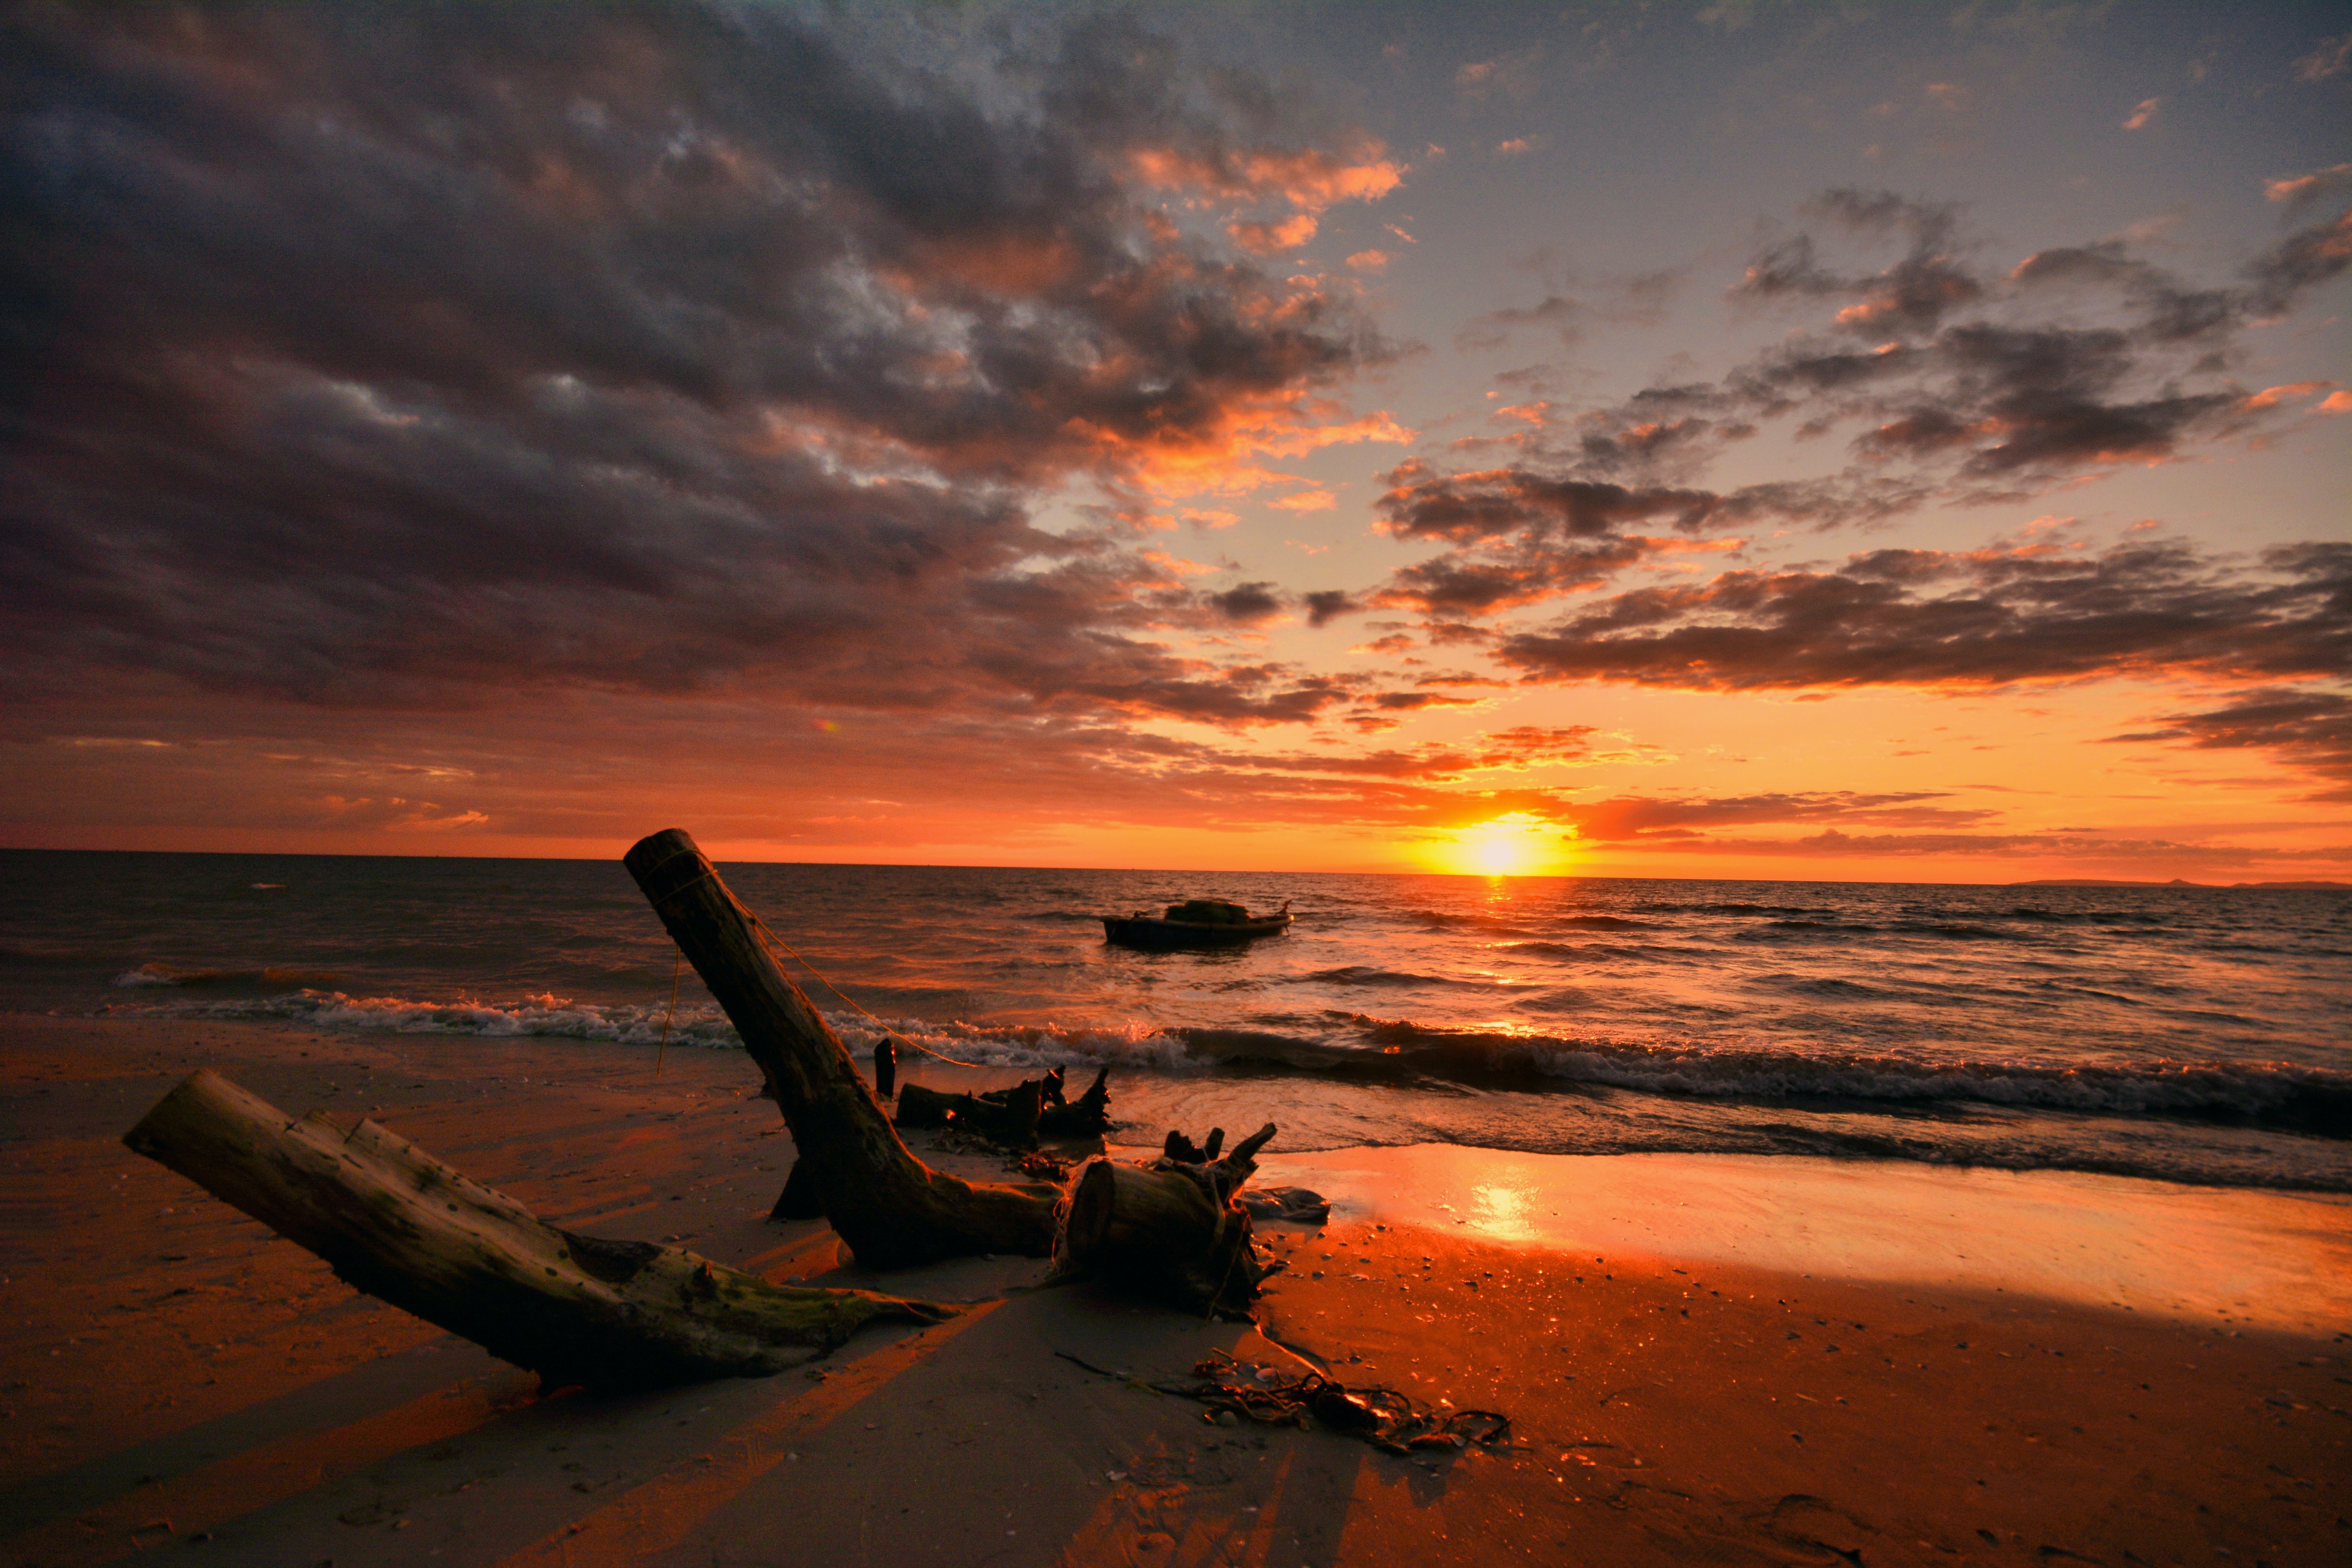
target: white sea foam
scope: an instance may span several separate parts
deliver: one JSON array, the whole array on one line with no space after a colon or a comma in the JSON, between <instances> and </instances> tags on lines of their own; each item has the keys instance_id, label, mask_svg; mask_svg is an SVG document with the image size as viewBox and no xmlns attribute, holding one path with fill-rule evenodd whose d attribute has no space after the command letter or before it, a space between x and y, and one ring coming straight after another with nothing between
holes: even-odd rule
<instances>
[{"instance_id":1,"label":"white sea foam","mask_svg":"<svg viewBox=\"0 0 2352 1568\"><path fill-rule=\"evenodd\" d=\"M667 1005L593 1005L544 993L501 1004L472 998L429 1001L306 990L278 996L138 1005L137 1011L213 1017L292 1020L316 1026L478 1037L554 1037L652 1046L664 1038ZM1148 1026L1067 1027L1052 1024L996 1026L886 1019L878 1026L862 1015L844 1012L824 1015L846 1045L861 1052L869 1049L884 1030L947 1059L984 1067L1019 1068L1120 1066L1172 1072L1202 1070L1181 1038ZM740 1049L740 1037L719 1008L707 1004L680 1006L667 1023L667 1038L673 1045ZM168 971L143 979L141 970L116 981L121 985L173 987L183 983Z\"/></svg>"},{"instance_id":2,"label":"white sea foam","mask_svg":"<svg viewBox=\"0 0 2352 1568\"><path fill-rule=\"evenodd\" d=\"M2094 1113L2222 1115L2324 1130L2328 1121L2352 1112L2352 1075L2281 1062L2118 1062L2063 1068L2015 1061L1926 1059L1883 1053L1799 1052L1737 1044L1446 1033L1361 1016L1349 1040L1187 1035L1139 1022L1119 1026L938 1024L906 1018L876 1019L845 1011L825 1015L846 1045L863 1055L887 1030L920 1051L960 1064L1019 1069L1108 1067L1192 1075L1238 1063L1308 1076L1328 1073L1494 1085L1532 1077L1694 1099L1762 1101L1958 1102ZM546 993L499 1002L467 997L432 1002L307 989L280 995L144 1004L136 1010L226 1017L291 1019L316 1026L487 1037L548 1037L719 1048L740 1047L735 1028L712 1004L680 1006L670 1018L666 1005L595 1005ZM118 979L124 987L177 987L187 978L152 964Z\"/></svg>"}]
</instances>

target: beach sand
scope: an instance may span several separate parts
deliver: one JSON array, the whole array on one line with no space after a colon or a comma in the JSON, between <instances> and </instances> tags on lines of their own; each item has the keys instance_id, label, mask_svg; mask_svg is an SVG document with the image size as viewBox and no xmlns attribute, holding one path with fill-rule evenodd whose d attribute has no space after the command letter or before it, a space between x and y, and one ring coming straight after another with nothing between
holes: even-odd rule
<instances>
[{"instance_id":1,"label":"beach sand","mask_svg":"<svg viewBox=\"0 0 2352 1568\"><path fill-rule=\"evenodd\" d=\"M1042 1276L1034 1259L977 1259L882 1276L849 1266L823 1224L767 1221L791 1145L740 1056L614 1046L21 1015L0 1020L0 1562L104 1563L154 1550L232 1563L1285 1564L1487 1563L2339 1564L2352 1554L2352 1205L2325 1197L2178 1188L2123 1179L1713 1157L1547 1158L1439 1148L1276 1156L1260 1180L1305 1182L1339 1200L1328 1227L1265 1227L1289 1268L1271 1283L1261 1326L1205 1324L1081 1286L1001 1295ZM370 1114L562 1225L618 1237L667 1240L762 1273L982 1303L940 1329L873 1331L810 1370L625 1397L538 1393L534 1379L336 1282L321 1263L120 1144L121 1131L200 1064L294 1111ZM1508 1451L1400 1458L1321 1431L1224 1427L1137 1381L1181 1377L1210 1349L1294 1368L1293 1350L1357 1379L1513 1417ZM1001 1163L932 1152L917 1152L963 1174L1002 1174Z\"/></svg>"}]
</instances>

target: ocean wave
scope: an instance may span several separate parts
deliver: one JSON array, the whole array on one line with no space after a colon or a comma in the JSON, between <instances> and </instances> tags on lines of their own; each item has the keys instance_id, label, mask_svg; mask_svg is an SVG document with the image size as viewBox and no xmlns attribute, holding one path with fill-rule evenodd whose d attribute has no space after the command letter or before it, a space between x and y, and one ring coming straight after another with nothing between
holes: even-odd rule
<instances>
[{"instance_id":1,"label":"ocean wave","mask_svg":"<svg viewBox=\"0 0 2352 1568\"><path fill-rule=\"evenodd\" d=\"M1690 961L1670 948L1630 946L1622 943L1595 941L1580 944L1549 942L1526 942L1499 944L1492 951L1518 957L1549 958L1589 963L1612 961L1686 963Z\"/></svg>"},{"instance_id":2,"label":"ocean wave","mask_svg":"<svg viewBox=\"0 0 2352 1568\"><path fill-rule=\"evenodd\" d=\"M1454 913L1423 908L1408 910L1409 918L1434 930L1459 930L1507 937L1528 937L1536 934L1521 924L1484 914L1471 913Z\"/></svg>"},{"instance_id":3,"label":"ocean wave","mask_svg":"<svg viewBox=\"0 0 2352 1568\"><path fill-rule=\"evenodd\" d=\"M313 1026L489 1037L543 1037L723 1049L741 1047L741 1038L721 1010L710 1005L603 1005L543 993L502 1003L467 998L441 1001L354 996L337 991L308 990L278 996L127 1004L120 1010L145 1015L290 1021ZM862 1053L888 1032L894 1037L958 1064L1023 1068L1059 1066L1123 1066L1178 1072L1204 1070L1181 1038L1144 1024L1122 1026L947 1024L819 1010L847 1046Z\"/></svg>"},{"instance_id":4,"label":"ocean wave","mask_svg":"<svg viewBox=\"0 0 2352 1568\"><path fill-rule=\"evenodd\" d=\"M1899 932L1959 939L2011 942L2021 940L2018 934L1993 928L1961 922L1901 921L1889 928Z\"/></svg>"},{"instance_id":5,"label":"ocean wave","mask_svg":"<svg viewBox=\"0 0 2352 1568\"><path fill-rule=\"evenodd\" d=\"M1832 976L1808 976L1773 975L1759 977L1762 982L1790 992L1848 999L1882 999L1896 993L1858 982Z\"/></svg>"},{"instance_id":6,"label":"ocean wave","mask_svg":"<svg viewBox=\"0 0 2352 1568\"><path fill-rule=\"evenodd\" d=\"M1491 983L1387 969L1377 966L1356 964L1309 973L1302 978L1310 982L1351 985L1400 986L1440 986L1485 989L1491 988Z\"/></svg>"},{"instance_id":7,"label":"ocean wave","mask_svg":"<svg viewBox=\"0 0 2352 1568\"><path fill-rule=\"evenodd\" d=\"M343 977L331 972L285 967L219 968L185 969L153 961L115 976L110 984L122 989L160 988L192 989L240 986L289 990L313 988L338 984Z\"/></svg>"},{"instance_id":8,"label":"ocean wave","mask_svg":"<svg viewBox=\"0 0 2352 1568\"><path fill-rule=\"evenodd\" d=\"M1827 912L1816 907L1779 905L1740 901L1671 904L1656 906L1660 912L1727 916L1775 915L1791 917L1822 914Z\"/></svg>"},{"instance_id":9,"label":"ocean wave","mask_svg":"<svg viewBox=\"0 0 2352 1568\"><path fill-rule=\"evenodd\" d=\"M2352 1073L2281 1062L2116 1061L2069 1066L2000 1059L1939 1059L1885 1052L1786 1048L1687 1038L1654 1039L1441 1028L1361 1014L1326 1014L1328 1031L1314 1038L1265 1030L1126 1025L983 1024L881 1018L845 1012L824 1015L847 1045L862 1053L887 1031L919 1050L959 1064L1011 1068L1121 1067L1161 1073L1274 1072L1429 1089L1536 1090L1574 1085L1751 1104L1965 1106L2210 1120L2337 1139L2352 1138ZM147 1015L288 1020L320 1026L488 1037L546 1036L648 1045L740 1048L740 1038L715 1005L595 1005L543 993L500 1004L472 998L425 1001L312 989L265 996L171 999L122 1005L121 1010Z\"/></svg>"},{"instance_id":10,"label":"ocean wave","mask_svg":"<svg viewBox=\"0 0 2352 1568\"><path fill-rule=\"evenodd\" d=\"M1549 942L1522 942L1500 945L1496 951L1516 955L1581 960L1607 952L1617 951L1598 943L1580 945Z\"/></svg>"},{"instance_id":11,"label":"ocean wave","mask_svg":"<svg viewBox=\"0 0 2352 1568\"><path fill-rule=\"evenodd\" d=\"M499 1003L463 997L446 1001L355 996L341 992L310 988L271 996L133 1004L122 1010L170 1016L292 1021L317 1026L393 1030L397 1032L502 1037L541 1036L653 1044L663 1038L666 1017L670 1043L739 1047L740 1039L716 1006L679 1007L672 1018L665 1003L641 1006L585 1004L547 993Z\"/></svg>"},{"instance_id":12,"label":"ocean wave","mask_svg":"<svg viewBox=\"0 0 2352 1568\"><path fill-rule=\"evenodd\" d=\"M1805 1051L1685 1041L1665 1043L1427 1030L1408 1022L1365 1020L1367 1037L1383 1042L1380 1058L1394 1074L1495 1087L1531 1087L1550 1079L1694 1098L1767 1102L1864 1101L1903 1105L1968 1104L2091 1113L2205 1118L2339 1138L2352 1136L2352 1074L2283 1062L2121 1062L2065 1067L1999 1059L1946 1060L1823 1048Z\"/></svg>"}]
</instances>

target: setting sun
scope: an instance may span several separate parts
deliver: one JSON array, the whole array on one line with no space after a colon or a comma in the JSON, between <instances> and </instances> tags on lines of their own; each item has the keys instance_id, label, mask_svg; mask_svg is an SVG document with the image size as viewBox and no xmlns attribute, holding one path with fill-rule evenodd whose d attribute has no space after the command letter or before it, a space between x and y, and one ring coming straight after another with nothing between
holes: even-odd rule
<instances>
[{"instance_id":1,"label":"setting sun","mask_svg":"<svg viewBox=\"0 0 2352 1568\"><path fill-rule=\"evenodd\" d=\"M1559 852L1559 830L1529 813L1511 813L1460 831L1453 840L1435 846L1435 858L1443 869L1458 874L1501 876L1538 874L1550 869Z\"/></svg>"}]
</instances>

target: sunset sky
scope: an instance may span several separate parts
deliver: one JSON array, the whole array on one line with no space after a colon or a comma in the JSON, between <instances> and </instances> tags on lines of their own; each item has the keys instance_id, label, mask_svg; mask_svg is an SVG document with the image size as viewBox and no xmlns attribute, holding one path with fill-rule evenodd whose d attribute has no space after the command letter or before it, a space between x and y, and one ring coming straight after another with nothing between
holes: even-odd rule
<instances>
[{"instance_id":1,"label":"sunset sky","mask_svg":"<svg viewBox=\"0 0 2352 1568\"><path fill-rule=\"evenodd\" d=\"M1717 3L1704 5L730 6L0 6L0 841L17 846L604 857L674 825L724 858L2000 881L2053 876L2253 880L2352 878L2352 37L2343 5Z\"/></svg>"}]
</instances>

